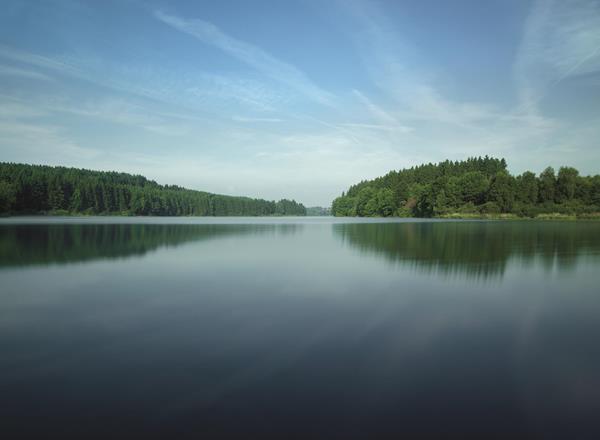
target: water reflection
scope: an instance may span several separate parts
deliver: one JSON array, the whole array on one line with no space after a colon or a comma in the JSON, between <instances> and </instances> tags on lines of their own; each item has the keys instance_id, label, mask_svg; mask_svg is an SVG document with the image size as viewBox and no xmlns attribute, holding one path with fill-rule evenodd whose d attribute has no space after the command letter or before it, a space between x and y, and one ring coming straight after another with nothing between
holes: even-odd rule
<instances>
[{"instance_id":1,"label":"water reflection","mask_svg":"<svg viewBox=\"0 0 600 440\"><path fill-rule=\"evenodd\" d=\"M549 270L554 269L563 271L573 269L579 257L599 258L600 254L600 223L535 222L405 222L381 224L333 224L334 232L344 243L365 253L377 254L389 261L412 267L420 271L473 278L503 277L509 262L515 261L524 266L537 263Z\"/></svg>"},{"instance_id":2,"label":"water reflection","mask_svg":"<svg viewBox=\"0 0 600 440\"><path fill-rule=\"evenodd\" d=\"M187 242L195 241L212 240L230 236L257 235L288 235L296 233L304 225L298 224L122 224L101 224L42 224L4 225L0 226L0 267L70 263L88 261L99 259L110 259L140 256L163 247L175 247Z\"/></svg>"},{"instance_id":3,"label":"water reflection","mask_svg":"<svg viewBox=\"0 0 600 440\"><path fill-rule=\"evenodd\" d=\"M49 432L68 438L126 438L489 438L600 438L596 417L600 409L600 319L598 256L600 223L548 223L414 222L342 224L332 221L291 220L287 223L189 224L90 224L84 224L0 226L0 322L0 397L1 438L41 438ZM475 283L473 277L498 276L498 282ZM449 280L444 274L461 274Z\"/></svg>"}]
</instances>

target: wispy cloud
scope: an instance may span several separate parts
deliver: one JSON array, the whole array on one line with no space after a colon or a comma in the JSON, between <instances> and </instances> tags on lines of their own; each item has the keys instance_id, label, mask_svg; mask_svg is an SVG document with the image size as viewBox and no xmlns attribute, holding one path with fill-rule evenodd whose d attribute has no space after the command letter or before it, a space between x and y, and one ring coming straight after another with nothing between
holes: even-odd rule
<instances>
[{"instance_id":1,"label":"wispy cloud","mask_svg":"<svg viewBox=\"0 0 600 440\"><path fill-rule=\"evenodd\" d=\"M42 116L47 114L47 112L38 106L33 106L5 95L0 95L0 120L4 119L4 120L27 119Z\"/></svg>"},{"instance_id":2,"label":"wispy cloud","mask_svg":"<svg viewBox=\"0 0 600 440\"><path fill-rule=\"evenodd\" d=\"M206 44L216 47L233 57L243 62L272 79L286 85L292 89L321 104L332 105L334 98L332 94L322 89L315 84L301 71L297 67L276 58L261 48L228 35L212 23L199 19L187 19L167 14L161 11L155 11L154 15L157 19L179 31L189 34Z\"/></svg>"},{"instance_id":3,"label":"wispy cloud","mask_svg":"<svg viewBox=\"0 0 600 440\"><path fill-rule=\"evenodd\" d=\"M223 123L231 118L233 112L242 110L265 113L274 111L277 107L286 105L291 95L275 85L268 85L256 79L241 76L213 74L205 72L187 72L183 74L165 69L146 69L142 67L120 65L91 58L87 59L62 56L43 56L33 53L0 45L0 59L4 58L65 76L88 82L121 97L122 104L128 100L140 101L145 100L150 103L162 103L162 109L159 113L165 117L187 120L219 120ZM72 113L77 112L91 116L96 112L98 117L115 120L119 118L125 123L124 112L139 114L142 110L133 105L126 109L124 105L119 105L115 114L110 111L104 112L90 107L86 109L80 104L70 102L69 106ZM27 75L32 78L50 78L45 73L12 67L3 73L10 74ZM154 124L142 124L162 132L171 131ZM58 98L51 104L55 106L62 100ZM132 118L127 115L128 121L134 122ZM62 111L70 110L63 106ZM0 65L0 77L3 72ZM100 101L100 108L105 105Z\"/></svg>"},{"instance_id":4,"label":"wispy cloud","mask_svg":"<svg viewBox=\"0 0 600 440\"><path fill-rule=\"evenodd\" d=\"M81 76L82 72L74 66L61 60L32 53L12 48L8 46L0 44L0 58L8 59L22 63L31 65L61 73L73 76Z\"/></svg>"},{"instance_id":5,"label":"wispy cloud","mask_svg":"<svg viewBox=\"0 0 600 440\"><path fill-rule=\"evenodd\" d=\"M575 75L597 72L600 68L600 22L598 18L599 3L590 0L548 1L539 0L533 6L515 62L515 86L518 90L519 100L510 109L500 108L496 101L475 102L449 96L436 84L435 60L427 59L427 53L421 53L402 36L399 29L391 23L376 4L358 1L342 5L361 29L354 37L366 71L385 99L375 101L360 93L353 92L380 126L389 127L401 120L415 130L409 148L416 148L434 160L446 157L462 157L466 154L501 154L514 158L523 154L523 149L535 150L537 157L552 148L556 141L556 134L563 124L542 114L537 108L537 102L557 83ZM406 144L396 137L392 139L400 149ZM540 159L530 161L536 165Z\"/></svg>"},{"instance_id":6,"label":"wispy cloud","mask_svg":"<svg viewBox=\"0 0 600 440\"><path fill-rule=\"evenodd\" d=\"M8 95L0 95L0 119L15 121L23 121L42 116L47 117L62 115L73 115L85 118L95 122L102 121L126 126L168 136L182 136L189 133L191 123L194 119L185 115L172 114L154 111L125 99L111 97L99 99L88 99L83 102L75 101L64 96L60 97L52 96L16 97Z\"/></svg>"},{"instance_id":7,"label":"wispy cloud","mask_svg":"<svg viewBox=\"0 0 600 440\"><path fill-rule=\"evenodd\" d=\"M369 112L377 119L385 123L391 124L395 124L397 123L396 119L387 112L380 107L376 105L369 99L363 94L357 90L353 90L353 94L358 98L360 102L364 104Z\"/></svg>"},{"instance_id":8,"label":"wispy cloud","mask_svg":"<svg viewBox=\"0 0 600 440\"><path fill-rule=\"evenodd\" d=\"M382 125L378 124L358 123L342 123L338 124L345 127L354 128L361 128L380 131L391 132L409 133L415 130L411 127L399 125Z\"/></svg>"},{"instance_id":9,"label":"wispy cloud","mask_svg":"<svg viewBox=\"0 0 600 440\"><path fill-rule=\"evenodd\" d=\"M365 105L368 111L383 124L397 124L398 120L450 124L466 129L472 128L472 123L490 119L495 116L493 110L485 104L472 102L457 102L447 98L433 84L434 72L425 68L424 55L419 53L417 49L398 33L397 29L374 3L359 1L343 4L343 8L353 19L360 30L354 34L355 42L363 61L363 67L369 74L375 86L387 97L388 109L374 103L360 92L354 90L354 95Z\"/></svg>"},{"instance_id":10,"label":"wispy cloud","mask_svg":"<svg viewBox=\"0 0 600 440\"><path fill-rule=\"evenodd\" d=\"M18 161L30 163L34 157L36 163L54 163L59 156L66 163L74 164L81 160L86 161L97 157L102 153L95 149L83 147L75 142L66 135L61 127L51 124L42 124L35 122L8 121L0 120L0 148L5 152L3 160Z\"/></svg>"},{"instance_id":11,"label":"wispy cloud","mask_svg":"<svg viewBox=\"0 0 600 440\"><path fill-rule=\"evenodd\" d=\"M45 74L36 71L10 66L4 65L0 65L0 76L10 76L28 79L48 81L52 80L52 78Z\"/></svg>"},{"instance_id":12,"label":"wispy cloud","mask_svg":"<svg viewBox=\"0 0 600 440\"><path fill-rule=\"evenodd\" d=\"M364 124L360 123L356 124L344 124L342 125L375 129L383 129L389 131L396 131L406 133L413 131L413 128L402 124L393 116L388 112L374 103L366 96L358 90L353 90L353 93L363 105L367 108L368 112L372 115L379 124Z\"/></svg>"},{"instance_id":13,"label":"wispy cloud","mask_svg":"<svg viewBox=\"0 0 600 440\"><path fill-rule=\"evenodd\" d=\"M195 76L195 84L184 91L192 95L201 102L212 100L214 110L214 100L224 107L228 105L237 107L242 106L258 111L265 112L273 111L279 106L287 104L288 96L276 87L252 78L247 78L239 76L227 75L219 74L219 75L203 72Z\"/></svg>"},{"instance_id":14,"label":"wispy cloud","mask_svg":"<svg viewBox=\"0 0 600 440\"><path fill-rule=\"evenodd\" d=\"M559 83L570 77L600 72L600 3L593 0L536 0L525 25L524 35L518 51L514 67L515 77L519 90L520 106L518 110L535 114L538 110L538 103Z\"/></svg>"},{"instance_id":15,"label":"wispy cloud","mask_svg":"<svg viewBox=\"0 0 600 440\"><path fill-rule=\"evenodd\" d=\"M283 119L277 118L254 117L235 116L234 117L233 115L232 120L237 122L252 123L254 122L275 123L283 122Z\"/></svg>"},{"instance_id":16,"label":"wispy cloud","mask_svg":"<svg viewBox=\"0 0 600 440\"><path fill-rule=\"evenodd\" d=\"M351 183L417 163L484 154L505 155L514 170L569 163L588 172L599 159L596 146L600 130L591 108L594 94L586 94L579 111L587 114L585 123L568 113L569 105L557 110L550 106L578 102L572 95L596 90L600 69L600 23L597 0L533 0L521 43L514 31L509 38L502 34L487 47L463 43L481 28L461 30L460 38L439 42L449 30L443 26L425 34L401 26L403 13L415 13L380 1L350 0L338 2L339 8L319 8L310 39L288 39L290 50L284 53L257 44L237 28L229 10L208 6L204 10L212 22L131 5L126 11L115 4L106 5L106 14L132 13L126 17L144 26L121 27L109 36L97 23L98 8L88 11L90 20L81 20L70 10L73 26L43 44L19 36L40 31L29 21L12 35L13 46L0 45L0 150L4 159L45 162L138 172L169 182L207 190L277 198L291 195L308 203L326 204ZM459 75L466 69L509 67L514 62L514 76L489 77L473 85ZM317 42L312 57L297 57L294 48ZM464 52L449 63L436 52L451 47ZM520 22L520 8L502 7L513 26ZM498 50L501 56L492 62L481 52ZM339 70L321 62L327 57L335 57ZM209 57L222 57L223 65L203 62ZM481 13L482 24L497 17ZM120 44L134 30L143 33ZM489 82L498 79L501 88L496 92ZM165 45L175 43L178 50L165 50ZM277 28L264 30L273 39ZM483 84L486 88L479 99L476 93ZM156 28L146 28L148 18Z\"/></svg>"}]
</instances>

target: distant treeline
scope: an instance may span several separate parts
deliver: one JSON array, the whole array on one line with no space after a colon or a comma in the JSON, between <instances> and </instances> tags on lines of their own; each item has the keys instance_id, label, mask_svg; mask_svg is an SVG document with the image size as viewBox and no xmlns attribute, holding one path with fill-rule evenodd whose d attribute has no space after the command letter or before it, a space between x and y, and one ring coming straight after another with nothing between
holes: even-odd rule
<instances>
[{"instance_id":1,"label":"distant treeline","mask_svg":"<svg viewBox=\"0 0 600 440\"><path fill-rule=\"evenodd\" d=\"M308 207L306 208L308 217L309 216L330 216L331 214L331 209L328 207L322 207L316 206L314 207Z\"/></svg>"},{"instance_id":2,"label":"distant treeline","mask_svg":"<svg viewBox=\"0 0 600 440\"><path fill-rule=\"evenodd\" d=\"M459 161L447 161L436 164L427 164L398 171L392 171L384 176L352 186L332 203L332 214L338 216L365 216L440 217L456 214L463 215L484 215L511 214L521 217L533 217L546 214L584 215L600 212L600 175L581 177L576 169L569 167L561 167L556 174L552 167L546 168L539 176L529 171L515 177L508 173L505 159L490 158L486 156Z\"/></svg>"},{"instance_id":3,"label":"distant treeline","mask_svg":"<svg viewBox=\"0 0 600 440\"><path fill-rule=\"evenodd\" d=\"M29 214L52 213L137 215L176 216L237 216L306 215L306 209L303 205L292 200L283 199L277 202L251 198L221 195L187 189L172 185L161 185L142 176L124 173L95 171L72 168L6 163L0 163L0 214Z\"/></svg>"}]
</instances>

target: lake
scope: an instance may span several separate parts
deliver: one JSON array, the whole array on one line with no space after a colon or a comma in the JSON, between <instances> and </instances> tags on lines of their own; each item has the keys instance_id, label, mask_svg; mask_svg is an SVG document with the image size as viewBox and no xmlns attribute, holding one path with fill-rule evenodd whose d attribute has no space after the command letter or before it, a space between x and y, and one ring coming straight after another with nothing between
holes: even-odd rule
<instances>
[{"instance_id":1,"label":"lake","mask_svg":"<svg viewBox=\"0 0 600 440\"><path fill-rule=\"evenodd\" d=\"M600 222L360 220L320 218L12 218L0 220L0 437L5 438L130 438L134 436L173 438L405 438L445 436L483 438L600 438Z\"/></svg>"}]
</instances>

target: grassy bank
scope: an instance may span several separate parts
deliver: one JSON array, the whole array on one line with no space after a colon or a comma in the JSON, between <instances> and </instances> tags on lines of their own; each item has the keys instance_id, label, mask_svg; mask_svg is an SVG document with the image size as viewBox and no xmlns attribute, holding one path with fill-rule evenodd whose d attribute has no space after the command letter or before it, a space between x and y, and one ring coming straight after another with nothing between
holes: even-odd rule
<instances>
[{"instance_id":1,"label":"grassy bank","mask_svg":"<svg viewBox=\"0 0 600 440\"><path fill-rule=\"evenodd\" d=\"M540 214L534 217L522 217L512 213L494 214L472 213L447 213L434 218L449 219L474 219L497 220L557 220L566 221L589 220L600 220L600 213L573 214L551 213Z\"/></svg>"}]
</instances>

